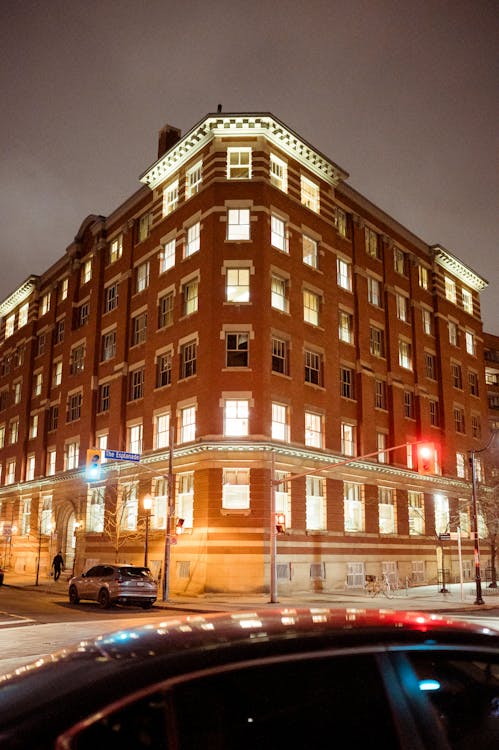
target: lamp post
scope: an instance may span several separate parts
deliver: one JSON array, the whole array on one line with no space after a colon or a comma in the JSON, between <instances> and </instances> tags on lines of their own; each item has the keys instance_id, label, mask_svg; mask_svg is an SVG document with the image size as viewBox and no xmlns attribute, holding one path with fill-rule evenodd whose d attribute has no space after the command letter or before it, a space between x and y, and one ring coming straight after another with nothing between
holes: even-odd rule
<instances>
[{"instance_id":1,"label":"lamp post","mask_svg":"<svg viewBox=\"0 0 499 750\"><path fill-rule=\"evenodd\" d=\"M143 508L145 512L145 530L144 553L144 567L148 567L148 546L149 530L150 514L152 506L152 497L148 492L143 498Z\"/></svg>"}]
</instances>

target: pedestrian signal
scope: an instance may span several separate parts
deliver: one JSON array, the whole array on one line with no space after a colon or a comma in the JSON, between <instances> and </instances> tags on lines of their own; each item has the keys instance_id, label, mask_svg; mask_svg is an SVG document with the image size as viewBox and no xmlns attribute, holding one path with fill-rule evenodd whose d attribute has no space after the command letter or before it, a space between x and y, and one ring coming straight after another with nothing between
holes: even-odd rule
<instances>
[{"instance_id":1,"label":"pedestrian signal","mask_svg":"<svg viewBox=\"0 0 499 750\"><path fill-rule=\"evenodd\" d=\"M101 477L101 449L87 449L86 468L86 478L88 482L92 482L99 481Z\"/></svg>"}]
</instances>

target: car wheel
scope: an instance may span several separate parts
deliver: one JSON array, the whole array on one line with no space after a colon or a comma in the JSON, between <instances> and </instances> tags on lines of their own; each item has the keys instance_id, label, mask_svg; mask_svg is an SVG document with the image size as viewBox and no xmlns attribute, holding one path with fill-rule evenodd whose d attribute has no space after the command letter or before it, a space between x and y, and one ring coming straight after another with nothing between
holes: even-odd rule
<instances>
[{"instance_id":1,"label":"car wheel","mask_svg":"<svg viewBox=\"0 0 499 750\"><path fill-rule=\"evenodd\" d=\"M74 605L78 604L80 600L77 589L75 586L71 586L69 590L69 600L70 604Z\"/></svg>"},{"instance_id":2,"label":"car wheel","mask_svg":"<svg viewBox=\"0 0 499 750\"><path fill-rule=\"evenodd\" d=\"M107 589L101 589L98 596L98 602L101 608L109 608L111 603L109 593Z\"/></svg>"},{"instance_id":3,"label":"car wheel","mask_svg":"<svg viewBox=\"0 0 499 750\"><path fill-rule=\"evenodd\" d=\"M143 602L140 606L144 609L151 609L154 603L155 602L149 601L145 602Z\"/></svg>"}]
</instances>

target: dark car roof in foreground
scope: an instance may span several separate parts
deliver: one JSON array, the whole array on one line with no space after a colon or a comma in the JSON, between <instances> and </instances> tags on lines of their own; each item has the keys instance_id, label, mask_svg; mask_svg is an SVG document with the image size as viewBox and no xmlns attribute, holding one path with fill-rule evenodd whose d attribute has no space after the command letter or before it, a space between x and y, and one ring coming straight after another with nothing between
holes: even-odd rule
<instances>
[{"instance_id":1,"label":"dark car roof in foreground","mask_svg":"<svg viewBox=\"0 0 499 750\"><path fill-rule=\"evenodd\" d=\"M390 610L307 608L271 608L264 610L173 617L166 616L164 620L107 634L44 658L9 675L0 676L0 742L4 729L20 721L29 723L29 716L44 710L48 720L64 711L69 722L99 706L99 702L117 699L126 692L189 670L270 655L361 646L365 648L397 648L408 645L431 647L444 644L457 649L462 646L484 648L497 651L499 647L499 631L433 614Z\"/></svg>"}]
</instances>

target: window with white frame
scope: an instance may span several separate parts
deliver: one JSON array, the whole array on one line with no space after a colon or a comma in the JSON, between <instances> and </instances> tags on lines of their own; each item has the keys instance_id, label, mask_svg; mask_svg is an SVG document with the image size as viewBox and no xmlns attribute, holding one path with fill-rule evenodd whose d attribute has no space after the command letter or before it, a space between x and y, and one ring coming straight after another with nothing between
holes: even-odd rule
<instances>
[{"instance_id":1,"label":"window with white frame","mask_svg":"<svg viewBox=\"0 0 499 750\"><path fill-rule=\"evenodd\" d=\"M445 295L446 299L455 304L457 301L456 284L454 280L446 276L445 279Z\"/></svg>"},{"instance_id":2,"label":"window with white frame","mask_svg":"<svg viewBox=\"0 0 499 750\"><path fill-rule=\"evenodd\" d=\"M198 308L199 279L193 279L183 284L182 288L183 298L183 311L184 315L189 315L197 312Z\"/></svg>"},{"instance_id":3,"label":"window with white frame","mask_svg":"<svg viewBox=\"0 0 499 750\"><path fill-rule=\"evenodd\" d=\"M136 270L135 285L135 292L138 293L145 290L149 286L150 270L150 265L149 261L146 261L137 266Z\"/></svg>"},{"instance_id":4,"label":"window with white frame","mask_svg":"<svg viewBox=\"0 0 499 750\"><path fill-rule=\"evenodd\" d=\"M225 338L226 340L226 367L248 367L249 363L249 333L245 332L226 332Z\"/></svg>"},{"instance_id":5,"label":"window with white frame","mask_svg":"<svg viewBox=\"0 0 499 750\"><path fill-rule=\"evenodd\" d=\"M284 192L287 192L287 166L286 162L279 158L274 154L270 153L270 182Z\"/></svg>"},{"instance_id":6,"label":"window with white frame","mask_svg":"<svg viewBox=\"0 0 499 750\"><path fill-rule=\"evenodd\" d=\"M46 495L42 497L40 511L40 533L44 535L49 535L52 531L52 495Z\"/></svg>"},{"instance_id":7,"label":"window with white frame","mask_svg":"<svg viewBox=\"0 0 499 750\"><path fill-rule=\"evenodd\" d=\"M224 436L244 436L249 434L249 399L226 399L224 405Z\"/></svg>"},{"instance_id":8,"label":"window with white frame","mask_svg":"<svg viewBox=\"0 0 499 750\"><path fill-rule=\"evenodd\" d=\"M304 429L305 445L312 447L321 448L323 447L323 419L321 414L316 413L306 410L304 414Z\"/></svg>"},{"instance_id":9,"label":"window with white frame","mask_svg":"<svg viewBox=\"0 0 499 750\"><path fill-rule=\"evenodd\" d=\"M475 396L479 396L479 384L478 373L471 371L468 374L469 390L471 395Z\"/></svg>"},{"instance_id":10,"label":"window with white frame","mask_svg":"<svg viewBox=\"0 0 499 750\"><path fill-rule=\"evenodd\" d=\"M129 400L132 401L142 399L144 395L145 371L145 367L139 367L129 372Z\"/></svg>"},{"instance_id":11,"label":"window with white frame","mask_svg":"<svg viewBox=\"0 0 499 750\"><path fill-rule=\"evenodd\" d=\"M135 346L145 342L147 338L147 312L142 312L132 318L131 333L131 346Z\"/></svg>"},{"instance_id":12,"label":"window with white frame","mask_svg":"<svg viewBox=\"0 0 499 750\"><path fill-rule=\"evenodd\" d=\"M378 307L382 307L382 303L381 282L377 279L371 276L367 276L368 286L368 302L374 306Z\"/></svg>"},{"instance_id":13,"label":"window with white frame","mask_svg":"<svg viewBox=\"0 0 499 750\"><path fill-rule=\"evenodd\" d=\"M193 529L194 491L194 472L185 472L177 475L177 490L175 500L176 507L175 512L176 517L184 520L183 529Z\"/></svg>"},{"instance_id":14,"label":"window with white frame","mask_svg":"<svg viewBox=\"0 0 499 750\"><path fill-rule=\"evenodd\" d=\"M401 275L405 275L406 271L406 256L404 252L399 248L394 247L394 252L393 258L394 262L394 270Z\"/></svg>"},{"instance_id":15,"label":"window with white frame","mask_svg":"<svg viewBox=\"0 0 499 750\"><path fill-rule=\"evenodd\" d=\"M143 444L143 426L141 422L137 424L131 425L128 426L127 435L128 452L133 453L141 453Z\"/></svg>"},{"instance_id":16,"label":"window with white frame","mask_svg":"<svg viewBox=\"0 0 499 750\"><path fill-rule=\"evenodd\" d=\"M158 328L161 329L173 324L174 296L173 290L160 295L158 302Z\"/></svg>"},{"instance_id":17,"label":"window with white frame","mask_svg":"<svg viewBox=\"0 0 499 750\"><path fill-rule=\"evenodd\" d=\"M201 187L202 181L202 161L199 161L191 167L186 171L186 198L189 198L198 193Z\"/></svg>"},{"instance_id":18,"label":"window with white frame","mask_svg":"<svg viewBox=\"0 0 499 750\"><path fill-rule=\"evenodd\" d=\"M56 471L56 448L48 448L47 453L46 475L51 476L55 475Z\"/></svg>"},{"instance_id":19,"label":"window with white frame","mask_svg":"<svg viewBox=\"0 0 499 750\"><path fill-rule=\"evenodd\" d=\"M153 501L151 509L151 523L153 528L158 529L166 529L168 486L168 480L164 477L158 477L153 480Z\"/></svg>"},{"instance_id":20,"label":"window with white frame","mask_svg":"<svg viewBox=\"0 0 499 750\"><path fill-rule=\"evenodd\" d=\"M481 417L476 414L471 414L471 431L472 437L477 438L481 438L482 434Z\"/></svg>"},{"instance_id":21,"label":"window with white frame","mask_svg":"<svg viewBox=\"0 0 499 750\"><path fill-rule=\"evenodd\" d=\"M194 339L184 343L180 347L180 371L179 376L181 380L195 375L197 370L197 341Z\"/></svg>"},{"instance_id":22,"label":"window with white frame","mask_svg":"<svg viewBox=\"0 0 499 750\"><path fill-rule=\"evenodd\" d=\"M6 464L6 468L5 485L15 484L16 464L16 459L8 459Z\"/></svg>"},{"instance_id":23,"label":"window with white frame","mask_svg":"<svg viewBox=\"0 0 499 750\"><path fill-rule=\"evenodd\" d=\"M250 239L250 210L247 208L229 208L227 212L227 240L240 241Z\"/></svg>"},{"instance_id":24,"label":"window with white frame","mask_svg":"<svg viewBox=\"0 0 499 750\"><path fill-rule=\"evenodd\" d=\"M187 228L186 236L185 253L185 257L189 257L196 253L200 251L200 231L201 225L199 221L193 224Z\"/></svg>"},{"instance_id":25,"label":"window with white frame","mask_svg":"<svg viewBox=\"0 0 499 750\"><path fill-rule=\"evenodd\" d=\"M19 308L18 321L18 328L22 327L28 323L29 302L27 302ZM67 284L67 278L66 281L66 286Z\"/></svg>"},{"instance_id":26,"label":"window with white frame","mask_svg":"<svg viewBox=\"0 0 499 750\"><path fill-rule=\"evenodd\" d=\"M320 207L320 190L319 185L313 182L303 175L301 175L300 188L301 186L301 202L303 205L317 213L319 213Z\"/></svg>"},{"instance_id":27,"label":"window with white frame","mask_svg":"<svg viewBox=\"0 0 499 750\"><path fill-rule=\"evenodd\" d=\"M456 454L456 473L457 477L462 478L466 478L466 455L462 452L457 451Z\"/></svg>"},{"instance_id":28,"label":"window with white frame","mask_svg":"<svg viewBox=\"0 0 499 750\"><path fill-rule=\"evenodd\" d=\"M64 456L65 462L64 466L65 470L70 470L78 468L79 460L79 450L80 446L78 440L72 440L65 444L65 454Z\"/></svg>"},{"instance_id":29,"label":"window with white frame","mask_svg":"<svg viewBox=\"0 0 499 750\"><path fill-rule=\"evenodd\" d=\"M58 404L51 404L49 408L48 415L48 421L47 428L49 432L54 431L58 428L58 424L59 408Z\"/></svg>"},{"instance_id":30,"label":"window with white frame","mask_svg":"<svg viewBox=\"0 0 499 750\"><path fill-rule=\"evenodd\" d=\"M98 394L98 398L97 409L98 413L108 412L110 408L110 383L104 383L99 385Z\"/></svg>"},{"instance_id":31,"label":"window with white frame","mask_svg":"<svg viewBox=\"0 0 499 750\"><path fill-rule=\"evenodd\" d=\"M339 235L343 238L347 238L348 226L348 221L346 212L340 208L336 206L335 213L335 218L336 228Z\"/></svg>"},{"instance_id":32,"label":"window with white frame","mask_svg":"<svg viewBox=\"0 0 499 750\"><path fill-rule=\"evenodd\" d=\"M85 352L85 344L78 344L72 348L71 352L70 367L70 373L73 375L83 372L84 368Z\"/></svg>"},{"instance_id":33,"label":"window with white frame","mask_svg":"<svg viewBox=\"0 0 499 750\"><path fill-rule=\"evenodd\" d=\"M304 350L304 376L305 382L309 383L323 387L323 354L309 350Z\"/></svg>"},{"instance_id":34,"label":"window with white frame","mask_svg":"<svg viewBox=\"0 0 499 750\"><path fill-rule=\"evenodd\" d=\"M167 216L171 213L177 208L179 199L178 184L178 178L165 187L163 195L163 216Z\"/></svg>"},{"instance_id":35,"label":"window with white frame","mask_svg":"<svg viewBox=\"0 0 499 750\"><path fill-rule=\"evenodd\" d=\"M105 362L110 360L114 358L116 354L116 329L108 331L102 335L101 344L101 361ZM61 365L61 375L62 373L62 363L56 363ZM60 379L59 381L56 385L60 384Z\"/></svg>"},{"instance_id":36,"label":"window with white frame","mask_svg":"<svg viewBox=\"0 0 499 750\"><path fill-rule=\"evenodd\" d=\"M352 267L351 263L344 260L338 257L337 262L337 282L338 286L348 291L352 291Z\"/></svg>"},{"instance_id":37,"label":"window with white frame","mask_svg":"<svg viewBox=\"0 0 499 750\"><path fill-rule=\"evenodd\" d=\"M462 390L463 386L462 377L462 371L461 367L459 363L451 362L450 366L451 374L451 380L453 387Z\"/></svg>"},{"instance_id":38,"label":"window with white frame","mask_svg":"<svg viewBox=\"0 0 499 750\"><path fill-rule=\"evenodd\" d=\"M228 510L247 510L250 506L250 470L242 468L223 468L222 504L222 508Z\"/></svg>"},{"instance_id":39,"label":"window with white frame","mask_svg":"<svg viewBox=\"0 0 499 750\"><path fill-rule=\"evenodd\" d=\"M450 517L449 508L449 499L441 494L436 494L433 496L434 502L434 507L435 529L436 534L447 533L449 530Z\"/></svg>"},{"instance_id":40,"label":"window with white frame","mask_svg":"<svg viewBox=\"0 0 499 750\"><path fill-rule=\"evenodd\" d=\"M172 374L172 360L173 358L171 350L160 354L158 354L156 361L156 386L161 387L166 386L171 384Z\"/></svg>"},{"instance_id":41,"label":"window with white frame","mask_svg":"<svg viewBox=\"0 0 499 750\"><path fill-rule=\"evenodd\" d=\"M318 268L318 242L311 238L303 234L302 241L303 263L313 268Z\"/></svg>"},{"instance_id":42,"label":"window with white frame","mask_svg":"<svg viewBox=\"0 0 499 750\"><path fill-rule=\"evenodd\" d=\"M412 347L411 343L403 339L399 339L399 365L406 369L412 369Z\"/></svg>"},{"instance_id":43,"label":"window with white frame","mask_svg":"<svg viewBox=\"0 0 499 750\"><path fill-rule=\"evenodd\" d=\"M414 419L415 417L414 399L414 395L412 391L404 389L403 394L403 400L404 416L407 418Z\"/></svg>"},{"instance_id":44,"label":"window with white frame","mask_svg":"<svg viewBox=\"0 0 499 750\"><path fill-rule=\"evenodd\" d=\"M252 152L251 147L229 147L227 150L227 179L233 180L244 179L251 179L252 175Z\"/></svg>"},{"instance_id":45,"label":"window with white frame","mask_svg":"<svg viewBox=\"0 0 499 750\"><path fill-rule=\"evenodd\" d=\"M34 454L30 454L27 458L26 467L26 481L32 481L35 476L35 472L36 458Z\"/></svg>"},{"instance_id":46,"label":"window with white frame","mask_svg":"<svg viewBox=\"0 0 499 750\"><path fill-rule=\"evenodd\" d=\"M272 274L271 283L271 303L272 307L286 313L289 312L288 289L288 280L276 274Z\"/></svg>"},{"instance_id":47,"label":"window with white frame","mask_svg":"<svg viewBox=\"0 0 499 750\"><path fill-rule=\"evenodd\" d=\"M375 398L375 408L386 410L387 406L387 394L386 381L376 378L374 382Z\"/></svg>"},{"instance_id":48,"label":"window with white frame","mask_svg":"<svg viewBox=\"0 0 499 750\"><path fill-rule=\"evenodd\" d=\"M419 286L423 289L428 290L429 286L429 272L427 267L420 265L418 267L418 280Z\"/></svg>"},{"instance_id":49,"label":"window with white frame","mask_svg":"<svg viewBox=\"0 0 499 750\"><path fill-rule=\"evenodd\" d=\"M339 320L339 340L349 344L353 343L353 315L350 313L343 310L339 310L338 316Z\"/></svg>"},{"instance_id":50,"label":"window with white frame","mask_svg":"<svg viewBox=\"0 0 499 750\"><path fill-rule=\"evenodd\" d=\"M377 457L377 461L380 463L387 463L388 453L386 452L387 442L387 437L386 433L377 431L376 434L376 447L378 452Z\"/></svg>"},{"instance_id":51,"label":"window with white frame","mask_svg":"<svg viewBox=\"0 0 499 750\"><path fill-rule=\"evenodd\" d=\"M352 532L360 532L365 530L364 494L364 487L360 484L348 482L344 482L344 525L345 531Z\"/></svg>"},{"instance_id":52,"label":"window with white frame","mask_svg":"<svg viewBox=\"0 0 499 750\"><path fill-rule=\"evenodd\" d=\"M288 411L288 406L282 403L272 402L272 439L288 442L289 440Z\"/></svg>"},{"instance_id":53,"label":"window with white frame","mask_svg":"<svg viewBox=\"0 0 499 750\"><path fill-rule=\"evenodd\" d=\"M395 489L384 487L378 487L378 501L379 523L379 530L380 534L396 534Z\"/></svg>"},{"instance_id":54,"label":"window with white frame","mask_svg":"<svg viewBox=\"0 0 499 750\"><path fill-rule=\"evenodd\" d=\"M109 436L107 432L97 435L97 447L101 452L101 464L107 463L107 459L104 452L108 449L108 438Z\"/></svg>"},{"instance_id":55,"label":"window with white frame","mask_svg":"<svg viewBox=\"0 0 499 750\"><path fill-rule=\"evenodd\" d=\"M6 318L5 329L5 339L6 339L13 335L15 328L15 313L12 314Z\"/></svg>"},{"instance_id":56,"label":"window with white frame","mask_svg":"<svg viewBox=\"0 0 499 750\"><path fill-rule=\"evenodd\" d=\"M250 268L226 268L226 301L236 303L249 302L250 298Z\"/></svg>"},{"instance_id":57,"label":"window with white frame","mask_svg":"<svg viewBox=\"0 0 499 750\"><path fill-rule=\"evenodd\" d=\"M271 245L285 252L288 252L286 222L281 218L273 214L271 216Z\"/></svg>"},{"instance_id":58,"label":"window with white frame","mask_svg":"<svg viewBox=\"0 0 499 750\"><path fill-rule=\"evenodd\" d=\"M188 406L180 409L180 442L183 443L195 440L196 434L196 406Z\"/></svg>"},{"instance_id":59,"label":"window with white frame","mask_svg":"<svg viewBox=\"0 0 499 750\"><path fill-rule=\"evenodd\" d=\"M351 399L355 399L355 385L354 372L352 368L343 366L340 366L340 395L344 398Z\"/></svg>"},{"instance_id":60,"label":"window with white frame","mask_svg":"<svg viewBox=\"0 0 499 750\"><path fill-rule=\"evenodd\" d=\"M436 380L437 376L437 362L436 355L429 352L425 352L424 354L425 374L429 379Z\"/></svg>"},{"instance_id":61,"label":"window with white frame","mask_svg":"<svg viewBox=\"0 0 499 750\"><path fill-rule=\"evenodd\" d=\"M19 435L19 418L17 417L10 420L9 425L9 444L12 445L17 443Z\"/></svg>"},{"instance_id":62,"label":"window with white frame","mask_svg":"<svg viewBox=\"0 0 499 750\"><path fill-rule=\"evenodd\" d=\"M470 331L465 331L465 345L467 353L471 355L475 356L476 352L475 343L475 339L474 334Z\"/></svg>"},{"instance_id":63,"label":"window with white frame","mask_svg":"<svg viewBox=\"0 0 499 750\"><path fill-rule=\"evenodd\" d=\"M343 422L340 424L341 447L341 451L344 455L351 456L356 456L356 429L355 425Z\"/></svg>"},{"instance_id":64,"label":"window with white frame","mask_svg":"<svg viewBox=\"0 0 499 750\"><path fill-rule=\"evenodd\" d=\"M122 257L123 249L123 234L120 234L112 240L110 244L109 251L109 263L113 263Z\"/></svg>"},{"instance_id":65,"label":"window with white frame","mask_svg":"<svg viewBox=\"0 0 499 750\"><path fill-rule=\"evenodd\" d=\"M32 501L31 498L23 498L21 502L21 521L20 534L25 535L29 534L31 529L31 505Z\"/></svg>"},{"instance_id":66,"label":"window with white frame","mask_svg":"<svg viewBox=\"0 0 499 750\"><path fill-rule=\"evenodd\" d=\"M170 420L170 413L163 413L154 415L154 445L155 449L161 449L169 446Z\"/></svg>"},{"instance_id":67,"label":"window with white frame","mask_svg":"<svg viewBox=\"0 0 499 750\"><path fill-rule=\"evenodd\" d=\"M396 293L396 304L397 318L403 322L407 322L409 313L408 298L404 295Z\"/></svg>"},{"instance_id":68,"label":"window with white frame","mask_svg":"<svg viewBox=\"0 0 499 750\"><path fill-rule=\"evenodd\" d=\"M440 415L439 402L435 399L429 399L429 404L430 424L433 426L440 426Z\"/></svg>"},{"instance_id":69,"label":"window with white frame","mask_svg":"<svg viewBox=\"0 0 499 750\"><path fill-rule=\"evenodd\" d=\"M454 407L453 411L455 431L458 433L463 434L465 433L465 415L463 407Z\"/></svg>"},{"instance_id":70,"label":"window with white frame","mask_svg":"<svg viewBox=\"0 0 499 750\"><path fill-rule=\"evenodd\" d=\"M81 270L81 280L80 282L82 286L89 282L92 276L92 263L90 258L83 263Z\"/></svg>"},{"instance_id":71,"label":"window with white frame","mask_svg":"<svg viewBox=\"0 0 499 750\"><path fill-rule=\"evenodd\" d=\"M13 386L13 400L14 404L16 404L20 403L21 399L22 391L22 381L17 381Z\"/></svg>"},{"instance_id":72,"label":"window with white frame","mask_svg":"<svg viewBox=\"0 0 499 750\"><path fill-rule=\"evenodd\" d=\"M307 289L303 289L303 314L305 322L315 326L319 326L319 319L320 297L318 294Z\"/></svg>"},{"instance_id":73,"label":"window with white frame","mask_svg":"<svg viewBox=\"0 0 499 750\"><path fill-rule=\"evenodd\" d=\"M29 438L32 439L36 438L38 433L38 414L34 414L30 416L29 427Z\"/></svg>"},{"instance_id":74,"label":"window with white frame","mask_svg":"<svg viewBox=\"0 0 499 750\"><path fill-rule=\"evenodd\" d=\"M121 529L133 531L137 529L138 513L139 508L138 499L138 483L134 482L129 484L122 486L121 495L118 499L117 510L118 521Z\"/></svg>"},{"instance_id":75,"label":"window with white frame","mask_svg":"<svg viewBox=\"0 0 499 750\"><path fill-rule=\"evenodd\" d=\"M410 536L420 536L424 535L425 531L424 502L424 492L408 490L408 510L409 532Z\"/></svg>"},{"instance_id":76,"label":"window with white frame","mask_svg":"<svg viewBox=\"0 0 499 750\"><path fill-rule=\"evenodd\" d=\"M291 482L286 481L289 475L287 472L280 471L276 471L274 477L276 481L280 481L280 484L275 484L275 508L276 514L284 514L285 518L285 528L291 528L291 499L290 490Z\"/></svg>"},{"instance_id":77,"label":"window with white frame","mask_svg":"<svg viewBox=\"0 0 499 750\"><path fill-rule=\"evenodd\" d=\"M422 310L422 318L423 330L426 335L433 335L432 316L431 311L424 308Z\"/></svg>"},{"instance_id":78,"label":"window with white frame","mask_svg":"<svg viewBox=\"0 0 499 750\"><path fill-rule=\"evenodd\" d=\"M42 295L40 302L39 309L39 317L41 317L47 313L50 309L50 302L51 296L50 292L47 292Z\"/></svg>"},{"instance_id":79,"label":"window with white frame","mask_svg":"<svg viewBox=\"0 0 499 750\"><path fill-rule=\"evenodd\" d=\"M160 274L165 272L171 268L173 268L175 264L176 240L172 239L163 244L162 249L160 253L160 261L159 270Z\"/></svg>"},{"instance_id":80,"label":"window with white frame","mask_svg":"<svg viewBox=\"0 0 499 750\"><path fill-rule=\"evenodd\" d=\"M151 230L152 224L152 213L148 212L140 217L138 223L138 241L141 242L145 240L149 235Z\"/></svg>"},{"instance_id":81,"label":"window with white frame","mask_svg":"<svg viewBox=\"0 0 499 750\"><path fill-rule=\"evenodd\" d=\"M105 497L105 491L103 487L97 488L90 488L87 497L86 528L87 532L102 533L104 529Z\"/></svg>"},{"instance_id":82,"label":"window with white frame","mask_svg":"<svg viewBox=\"0 0 499 750\"><path fill-rule=\"evenodd\" d=\"M77 392L69 395L68 397L67 418L67 422L73 422L81 418L81 413L82 403L83 397L81 392Z\"/></svg>"},{"instance_id":83,"label":"window with white frame","mask_svg":"<svg viewBox=\"0 0 499 750\"><path fill-rule=\"evenodd\" d=\"M326 508L325 485L325 479L321 477L307 475L306 478L306 529L311 531L320 530L325 530L327 521Z\"/></svg>"},{"instance_id":84,"label":"window with white frame","mask_svg":"<svg viewBox=\"0 0 499 750\"><path fill-rule=\"evenodd\" d=\"M367 226L365 228L365 245L366 253L370 256L374 258L378 258L378 244L379 240L378 235L374 230Z\"/></svg>"},{"instance_id":85,"label":"window with white frame","mask_svg":"<svg viewBox=\"0 0 499 750\"><path fill-rule=\"evenodd\" d=\"M40 370L39 372L35 373L33 381L33 390L34 396L38 396L41 395L42 391L43 381L43 374Z\"/></svg>"},{"instance_id":86,"label":"window with white frame","mask_svg":"<svg viewBox=\"0 0 499 750\"><path fill-rule=\"evenodd\" d=\"M272 338L272 372L276 372L285 375L289 375L289 343L287 340L274 336Z\"/></svg>"},{"instance_id":87,"label":"window with white frame","mask_svg":"<svg viewBox=\"0 0 499 750\"><path fill-rule=\"evenodd\" d=\"M107 313L117 308L118 304L118 283L114 283L105 288L104 293L104 313Z\"/></svg>"},{"instance_id":88,"label":"window with white frame","mask_svg":"<svg viewBox=\"0 0 499 750\"><path fill-rule=\"evenodd\" d=\"M461 293L462 291L462 300L463 308L468 314L473 314L473 299L472 295L470 291L462 287Z\"/></svg>"},{"instance_id":89,"label":"window with white frame","mask_svg":"<svg viewBox=\"0 0 499 750\"><path fill-rule=\"evenodd\" d=\"M385 354L384 345L384 331L380 329L375 326L370 326L370 353L374 356L379 358L383 358Z\"/></svg>"}]
</instances>

